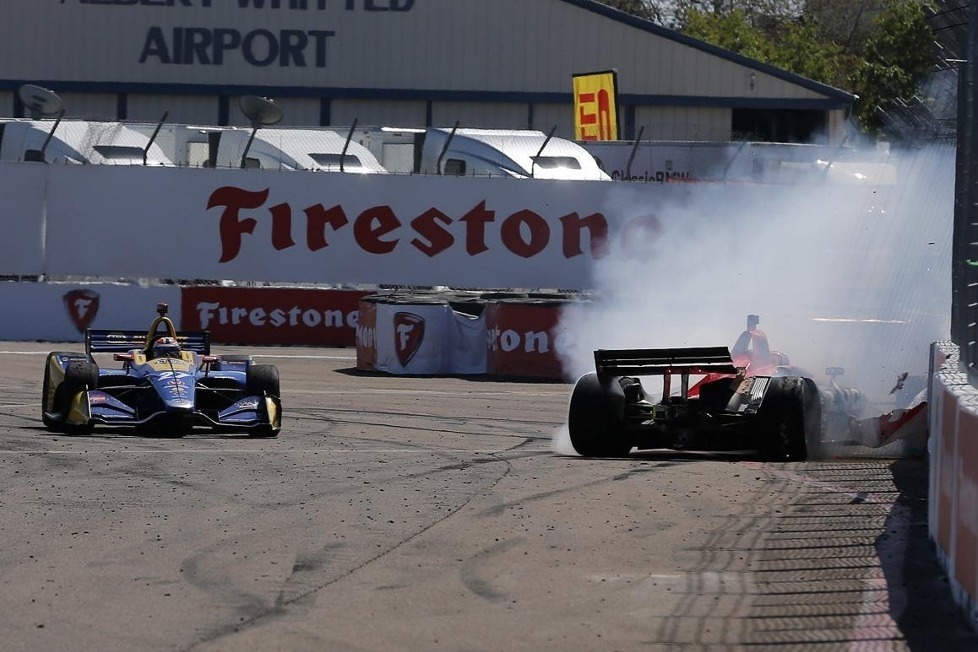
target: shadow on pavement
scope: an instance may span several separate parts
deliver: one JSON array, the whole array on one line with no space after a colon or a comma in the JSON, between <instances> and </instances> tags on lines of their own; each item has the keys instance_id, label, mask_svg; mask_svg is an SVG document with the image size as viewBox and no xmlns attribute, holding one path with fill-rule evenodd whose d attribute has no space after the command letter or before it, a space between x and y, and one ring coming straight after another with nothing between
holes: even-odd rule
<instances>
[{"instance_id":1,"label":"shadow on pavement","mask_svg":"<svg viewBox=\"0 0 978 652\"><path fill-rule=\"evenodd\" d=\"M978 651L978 634L970 628L962 608L954 600L947 575L938 560L935 545L930 539L928 529L928 465L926 460L901 459L894 462L890 467L899 496L888 521L897 517L897 511L902 511L898 518L909 518L904 553L896 556L888 554L891 549L885 537L895 529L887 526L885 533L877 540L877 548L890 591L892 614L904 636L910 649L916 652L938 651L945 652Z\"/></svg>"}]
</instances>

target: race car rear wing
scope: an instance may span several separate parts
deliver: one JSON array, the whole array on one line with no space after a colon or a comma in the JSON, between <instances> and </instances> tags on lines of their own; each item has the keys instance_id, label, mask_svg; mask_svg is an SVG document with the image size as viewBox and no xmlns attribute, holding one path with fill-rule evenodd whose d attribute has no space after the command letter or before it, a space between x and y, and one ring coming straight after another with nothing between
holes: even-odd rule
<instances>
[{"instance_id":1,"label":"race car rear wing","mask_svg":"<svg viewBox=\"0 0 978 652\"><path fill-rule=\"evenodd\" d=\"M681 379L680 396L685 400L689 394L689 375L728 374L736 374L739 370L734 364L728 348L722 347L698 347L657 349L596 350L594 354L596 370L599 376L642 376L657 375L663 377L663 396L671 396L671 376L678 373Z\"/></svg>"},{"instance_id":2,"label":"race car rear wing","mask_svg":"<svg viewBox=\"0 0 978 652\"><path fill-rule=\"evenodd\" d=\"M87 329L85 339L86 353L90 354L95 353L124 352L145 346L147 334L146 330L103 330ZM195 352L202 355L210 355L210 331L178 331L176 335L178 342L183 349Z\"/></svg>"},{"instance_id":3,"label":"race car rear wing","mask_svg":"<svg viewBox=\"0 0 978 652\"><path fill-rule=\"evenodd\" d=\"M666 375L675 374L704 375L714 373L736 373L738 368L734 365L728 347L700 347L657 349L595 350L594 355L597 374L616 375Z\"/></svg>"}]
</instances>

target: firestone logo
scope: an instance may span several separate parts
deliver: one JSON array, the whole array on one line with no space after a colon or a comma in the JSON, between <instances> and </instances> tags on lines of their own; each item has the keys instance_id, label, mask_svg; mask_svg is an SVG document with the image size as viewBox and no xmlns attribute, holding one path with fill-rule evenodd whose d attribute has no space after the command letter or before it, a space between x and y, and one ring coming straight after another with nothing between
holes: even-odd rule
<instances>
[{"instance_id":1,"label":"firestone logo","mask_svg":"<svg viewBox=\"0 0 978 652\"><path fill-rule=\"evenodd\" d=\"M413 313L397 312L394 316L395 353L402 367L406 367L417 353L423 341L425 329L425 322L423 318Z\"/></svg>"},{"instance_id":2,"label":"firestone logo","mask_svg":"<svg viewBox=\"0 0 978 652\"><path fill-rule=\"evenodd\" d=\"M362 251L374 255L388 255L405 246L412 247L431 259L463 247L467 255L473 257L489 251L492 240L490 231L496 229L501 246L511 254L526 259L540 255L549 248L558 246L565 260L585 255L597 260L608 255L609 223L603 214L581 215L573 211L554 220L527 209L518 210L498 221L496 212L483 200L460 216L451 216L434 206L411 219L400 217L390 205L376 205L352 215L341 205L314 204L295 211L287 201L266 208L271 190L251 191L233 186L225 186L214 190L207 201L207 209L222 208L218 226L221 245L220 263L232 262L240 255L245 236L254 237L260 220L264 229L270 227L270 244L277 252L299 246L316 253L352 236L353 244ZM634 239L636 232L655 230L660 225L654 215L631 219L623 228L625 242ZM295 240L299 233L305 234L305 242ZM296 229L292 222L301 220L304 224ZM551 232L559 223L559 233Z\"/></svg>"},{"instance_id":3,"label":"firestone logo","mask_svg":"<svg viewBox=\"0 0 978 652\"><path fill-rule=\"evenodd\" d=\"M84 333L91 324L98 312L100 301L99 293L86 289L76 289L63 294L63 301L70 319L79 332Z\"/></svg>"},{"instance_id":4,"label":"firestone logo","mask_svg":"<svg viewBox=\"0 0 978 652\"><path fill-rule=\"evenodd\" d=\"M354 311L347 312L337 309L306 308L295 305L288 307L251 307L224 305L218 302L210 302L200 301L196 307L200 327L205 330L215 324L223 326L231 325L235 326L244 325L253 327L292 328L357 328L358 313Z\"/></svg>"},{"instance_id":5,"label":"firestone logo","mask_svg":"<svg viewBox=\"0 0 978 652\"><path fill-rule=\"evenodd\" d=\"M510 353L516 351L525 353L548 354L564 352L566 335L562 332L552 336L548 331L535 331L531 330L521 333L512 329L501 330L497 328L490 328L488 334L488 346L490 351Z\"/></svg>"},{"instance_id":6,"label":"firestone logo","mask_svg":"<svg viewBox=\"0 0 978 652\"><path fill-rule=\"evenodd\" d=\"M376 334L374 328L358 324L356 328L356 343L358 347L373 349L376 345Z\"/></svg>"}]
</instances>

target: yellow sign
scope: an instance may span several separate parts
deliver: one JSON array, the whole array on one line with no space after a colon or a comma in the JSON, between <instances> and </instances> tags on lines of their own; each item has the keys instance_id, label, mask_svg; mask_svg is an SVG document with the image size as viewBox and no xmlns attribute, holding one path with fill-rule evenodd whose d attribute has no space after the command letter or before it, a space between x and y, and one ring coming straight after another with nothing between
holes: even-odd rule
<instances>
[{"instance_id":1,"label":"yellow sign","mask_svg":"<svg viewBox=\"0 0 978 652\"><path fill-rule=\"evenodd\" d=\"M617 76L615 71L599 72L573 75L573 83L575 122L575 139L581 141L605 141L620 139L618 116Z\"/></svg>"}]
</instances>

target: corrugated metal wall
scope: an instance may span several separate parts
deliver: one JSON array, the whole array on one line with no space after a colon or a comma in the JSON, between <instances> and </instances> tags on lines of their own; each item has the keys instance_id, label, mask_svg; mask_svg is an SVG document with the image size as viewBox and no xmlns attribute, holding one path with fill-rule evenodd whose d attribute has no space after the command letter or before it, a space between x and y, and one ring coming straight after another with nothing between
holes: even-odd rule
<instances>
[{"instance_id":1,"label":"corrugated metal wall","mask_svg":"<svg viewBox=\"0 0 978 652\"><path fill-rule=\"evenodd\" d=\"M330 123L334 125L352 125L355 119L359 124L364 126L373 125L377 126L418 127L426 126L427 107L425 102L406 100L397 101L379 100L334 100L330 102L331 108L331 118Z\"/></svg>"},{"instance_id":2,"label":"corrugated metal wall","mask_svg":"<svg viewBox=\"0 0 978 652\"><path fill-rule=\"evenodd\" d=\"M127 97L127 109L126 118L134 120L158 120L162 118L164 112L168 112L167 120L174 123L206 125L217 125L219 117L218 97L210 95L205 96L176 94L167 94L163 96L140 93L129 93Z\"/></svg>"},{"instance_id":3,"label":"corrugated metal wall","mask_svg":"<svg viewBox=\"0 0 978 652\"><path fill-rule=\"evenodd\" d=\"M731 113L729 109L721 108L645 107L636 109L635 125L636 137L639 130L644 127L642 138L649 140L703 140L720 141L731 140Z\"/></svg>"},{"instance_id":4,"label":"corrugated metal wall","mask_svg":"<svg viewBox=\"0 0 978 652\"><path fill-rule=\"evenodd\" d=\"M498 102L490 103L468 102L439 102L434 104L432 114L432 126L453 126L457 120L461 127L500 128L528 128L529 118L529 110L526 104ZM565 124L569 118L572 121L572 108L568 106L566 110Z\"/></svg>"},{"instance_id":5,"label":"corrugated metal wall","mask_svg":"<svg viewBox=\"0 0 978 652\"><path fill-rule=\"evenodd\" d=\"M0 42L18 57L0 57L0 115L14 115L13 88L24 82L44 83L60 93L72 117L156 120L167 109L173 121L245 124L235 101L242 93L272 96L285 108L284 125L371 123L413 126L462 124L469 126L520 128L558 125L559 135L572 135L571 80L572 74L616 68L623 102L635 108L634 123L661 138L730 137L730 104L743 100L835 102L837 111L842 101L810 85L798 84L742 62L638 26L632 19L616 19L580 0L244 0L183 0L172 5L131 2L5 0Z\"/></svg>"}]
</instances>

